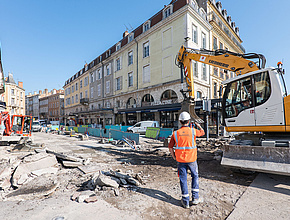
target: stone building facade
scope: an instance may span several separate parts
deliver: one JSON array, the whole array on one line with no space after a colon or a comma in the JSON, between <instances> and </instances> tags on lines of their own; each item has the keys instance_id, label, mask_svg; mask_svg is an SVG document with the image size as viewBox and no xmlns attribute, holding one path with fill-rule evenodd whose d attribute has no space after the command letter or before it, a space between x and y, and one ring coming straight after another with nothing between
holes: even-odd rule
<instances>
[{"instance_id":1,"label":"stone building facade","mask_svg":"<svg viewBox=\"0 0 290 220\"><path fill-rule=\"evenodd\" d=\"M181 45L192 48L212 49L213 29L208 16L210 11L217 10L217 2L204 0L174 0L130 33L126 31L122 39L90 63L85 65L81 70L65 82L64 88L65 92L65 118L74 117L81 124L99 124L103 126L109 124L119 124L123 123L130 125L141 120L158 120L162 127L176 127L178 114L183 98L180 90L186 86L180 83L180 70L175 64L175 59ZM197 100L212 97L212 67L196 62L193 67L194 71L194 94ZM88 78L88 84L85 90L88 95L81 101L80 96L84 91L76 88L84 78Z\"/></svg>"}]
</instances>

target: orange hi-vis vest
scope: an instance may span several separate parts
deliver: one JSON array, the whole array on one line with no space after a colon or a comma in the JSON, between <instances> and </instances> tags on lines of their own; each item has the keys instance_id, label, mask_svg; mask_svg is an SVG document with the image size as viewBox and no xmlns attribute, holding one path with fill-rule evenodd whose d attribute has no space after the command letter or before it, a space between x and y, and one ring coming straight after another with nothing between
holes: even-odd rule
<instances>
[{"instance_id":1,"label":"orange hi-vis vest","mask_svg":"<svg viewBox=\"0 0 290 220\"><path fill-rule=\"evenodd\" d=\"M175 154L177 162L183 163L187 163L194 162L197 160L197 149L195 139L196 132L194 128L184 127L183 127L178 130L174 132L173 137L174 135L175 145Z\"/></svg>"}]
</instances>

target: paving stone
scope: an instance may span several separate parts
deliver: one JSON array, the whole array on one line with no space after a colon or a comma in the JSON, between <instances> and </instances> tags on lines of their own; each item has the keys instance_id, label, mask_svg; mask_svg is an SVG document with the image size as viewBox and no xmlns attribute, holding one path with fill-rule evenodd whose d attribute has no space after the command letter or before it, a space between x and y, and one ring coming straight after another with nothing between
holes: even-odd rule
<instances>
[{"instance_id":1,"label":"paving stone","mask_svg":"<svg viewBox=\"0 0 290 220\"><path fill-rule=\"evenodd\" d=\"M88 203L92 203L97 201L97 199L98 201L97 196L90 196L90 197L85 199L84 202Z\"/></svg>"}]
</instances>

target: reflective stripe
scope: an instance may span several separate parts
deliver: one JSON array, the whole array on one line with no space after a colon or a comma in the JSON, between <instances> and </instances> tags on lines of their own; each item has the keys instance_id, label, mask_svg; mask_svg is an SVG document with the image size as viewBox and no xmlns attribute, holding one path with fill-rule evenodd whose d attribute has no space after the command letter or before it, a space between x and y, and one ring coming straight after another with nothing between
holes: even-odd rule
<instances>
[{"instance_id":1,"label":"reflective stripe","mask_svg":"<svg viewBox=\"0 0 290 220\"><path fill-rule=\"evenodd\" d=\"M175 131L174 134L176 144L176 148L178 148L178 144L177 131Z\"/></svg>"},{"instance_id":2,"label":"reflective stripe","mask_svg":"<svg viewBox=\"0 0 290 220\"><path fill-rule=\"evenodd\" d=\"M195 130L196 129L192 128L192 144L195 148L196 147L195 144L194 140L195 134L196 136Z\"/></svg>"},{"instance_id":3,"label":"reflective stripe","mask_svg":"<svg viewBox=\"0 0 290 220\"><path fill-rule=\"evenodd\" d=\"M197 147L176 147L175 149L181 150L190 149L195 149Z\"/></svg>"},{"instance_id":4,"label":"reflective stripe","mask_svg":"<svg viewBox=\"0 0 290 220\"><path fill-rule=\"evenodd\" d=\"M192 189L192 192L199 192L199 189Z\"/></svg>"},{"instance_id":5,"label":"reflective stripe","mask_svg":"<svg viewBox=\"0 0 290 220\"><path fill-rule=\"evenodd\" d=\"M189 197L189 194L185 194L183 195L181 196L183 197Z\"/></svg>"}]
</instances>

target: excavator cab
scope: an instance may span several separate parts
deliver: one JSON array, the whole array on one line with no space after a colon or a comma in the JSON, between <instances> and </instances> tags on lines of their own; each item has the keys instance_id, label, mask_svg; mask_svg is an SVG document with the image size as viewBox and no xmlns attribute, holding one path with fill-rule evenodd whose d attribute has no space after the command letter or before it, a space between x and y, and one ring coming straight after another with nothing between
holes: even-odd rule
<instances>
[{"instance_id":1,"label":"excavator cab","mask_svg":"<svg viewBox=\"0 0 290 220\"><path fill-rule=\"evenodd\" d=\"M11 120L12 124L12 130L15 135L30 136L31 136L32 117L33 116L21 115L13 115Z\"/></svg>"}]
</instances>

